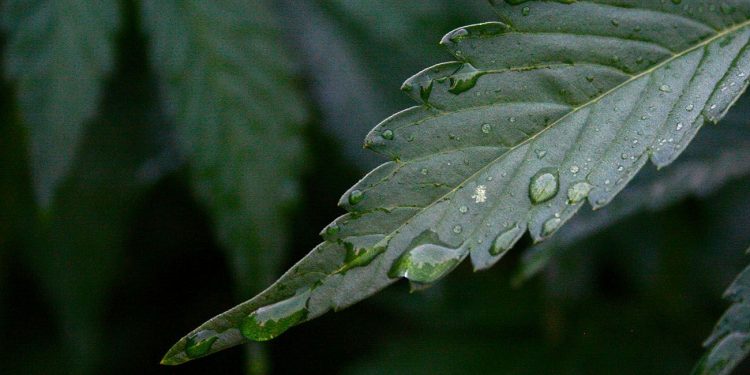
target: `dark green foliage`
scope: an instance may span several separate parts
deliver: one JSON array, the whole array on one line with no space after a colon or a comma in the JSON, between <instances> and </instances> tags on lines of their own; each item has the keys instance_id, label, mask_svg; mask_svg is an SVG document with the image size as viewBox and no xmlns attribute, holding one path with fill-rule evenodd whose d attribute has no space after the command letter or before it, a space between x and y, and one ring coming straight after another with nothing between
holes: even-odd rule
<instances>
[{"instance_id":1,"label":"dark green foliage","mask_svg":"<svg viewBox=\"0 0 750 375\"><path fill-rule=\"evenodd\" d=\"M27 127L34 188L38 201L43 208L48 208L58 187L72 167L72 163L83 139L85 123L93 118L99 104L104 80L112 69L114 58L114 40L120 17L117 0L106 0L89 2L72 0L7 0L1 10L3 28L8 32L9 38L4 57L4 71L7 77L17 82L18 101Z\"/></svg>"},{"instance_id":2,"label":"dark green foliage","mask_svg":"<svg viewBox=\"0 0 750 375\"><path fill-rule=\"evenodd\" d=\"M0 293L0 374L248 373L445 374L481 373L638 374L688 373L703 352L699 345L724 308L718 295L745 261L738 249L747 248L749 152L747 78L750 3L746 0L711 2L700 0L623 2L606 0L501 2L440 0L176 1L0 1L0 55ZM737 297L707 344L712 344L700 368L726 374L745 353L731 345L744 335L744 299ZM177 369L158 365L164 349L196 323L263 290L285 266L292 268L266 291L184 336L162 360L166 365L209 356ZM455 59L419 72L402 85L406 96L393 91L408 75L444 58L446 48ZM376 152L361 152L361 140L377 121L408 105L411 98L418 105L389 117L368 134L365 146ZM389 159L338 198L365 170L377 166L376 153ZM208 355L248 340L271 341L215 355ZM394 288L373 294L404 277L412 288ZM346 312L311 321L327 311L352 307ZM333 222L337 203L349 212ZM698 130L722 117L721 126Z\"/></svg>"},{"instance_id":3,"label":"dark green foliage","mask_svg":"<svg viewBox=\"0 0 750 375\"><path fill-rule=\"evenodd\" d=\"M734 303L722 317L717 324L712 334L704 343L709 349L692 373L696 375L720 374L725 375L731 373L750 352L750 268L745 268L725 293L725 297Z\"/></svg>"},{"instance_id":4,"label":"dark green foliage","mask_svg":"<svg viewBox=\"0 0 750 375\"><path fill-rule=\"evenodd\" d=\"M365 146L393 160L376 168L342 196L338 205L350 212L337 219L322 231L324 241L263 293L204 323L172 347L165 357L165 363L176 364L196 358L185 353L194 336L218 337L208 354L256 338L237 328L260 311L283 305L303 294L307 296L304 319L294 320L295 324L354 304L404 277L418 290L445 276L468 256L477 271L491 267L528 231L535 243L550 237L588 201L595 210L608 204L649 160L659 168L674 162L705 123L718 123L747 86L750 69L750 2L738 1L724 8L692 13L688 5L642 1L629 7L617 7L604 2L556 3L530 0L521 6L493 3L501 22L487 22L459 28L448 33L440 42L458 60L429 67L408 79L401 88L421 105L401 111L378 124L365 139ZM292 326L283 324L272 338ZM585 16L590 22L578 22Z\"/></svg>"}]
</instances>

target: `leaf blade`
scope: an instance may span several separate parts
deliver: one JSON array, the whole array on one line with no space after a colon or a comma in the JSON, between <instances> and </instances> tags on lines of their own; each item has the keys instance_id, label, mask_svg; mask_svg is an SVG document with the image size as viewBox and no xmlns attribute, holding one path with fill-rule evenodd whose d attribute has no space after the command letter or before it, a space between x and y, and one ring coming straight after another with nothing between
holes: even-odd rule
<instances>
[{"instance_id":1,"label":"leaf blade","mask_svg":"<svg viewBox=\"0 0 750 375\"><path fill-rule=\"evenodd\" d=\"M221 243L228 248L234 273L238 280L237 290L243 295L256 292L273 280L286 247L284 209L296 194L296 181L301 169L302 149L300 131L306 115L304 103L292 81L293 65L288 53L278 43L279 24L267 3L259 2L143 1L143 14L147 31L152 36L151 50L153 62L160 74L164 89L164 99L177 126L180 147L191 163L194 188L215 222Z\"/></svg>"},{"instance_id":2,"label":"leaf blade","mask_svg":"<svg viewBox=\"0 0 750 375\"><path fill-rule=\"evenodd\" d=\"M11 0L4 3L2 24L10 36L5 56L6 76L17 83L19 104L25 123L29 130L32 173L37 200L44 209L52 203L55 191L71 168L84 132L85 123L93 118L99 105L104 80L112 70L114 59L114 37L119 27L119 5L113 0L90 2L38 0L34 2Z\"/></svg>"},{"instance_id":3,"label":"leaf blade","mask_svg":"<svg viewBox=\"0 0 750 375\"><path fill-rule=\"evenodd\" d=\"M387 276L394 263L404 254L427 244L454 249L458 260L470 255L476 269L488 268L503 255L489 253L492 242L510 228L528 230L537 242L551 235L582 206L582 201L569 204L567 190L582 181L591 185L588 201L595 208L606 205L648 160L663 166L679 153L706 120L717 121L747 84L750 1L737 1L731 16L715 11L704 19L693 20L673 4L637 3L643 7L623 8L604 2L577 2L569 5L530 0L521 6L495 3L505 23L485 24L456 30L444 39L465 46L452 49L459 62L441 63L410 78L403 88L423 106L405 110L379 124L367 137L365 146L394 159L373 170L343 196L339 204L349 212L323 231L325 241L265 292L202 325L194 333L210 329L220 336L217 351L245 340L220 334L233 331L240 321L255 310L291 298L297 289L310 288L305 321L352 304L398 280ZM566 32L584 14L594 20L583 26L605 52L614 43L626 43L632 54L615 59L593 54L594 63L575 64L576 50L547 41L556 53L548 64L522 65L532 51L514 50L517 41L509 30L546 36L549 30ZM487 38L504 45L512 64L485 59L492 67L483 66L480 54ZM166 355L178 362L190 359L181 354L185 343L181 340ZM715 90L728 72L738 79L731 90ZM639 44L621 42L637 26L643 33ZM657 62L639 58L639 52L661 53ZM369 262L351 269L345 265L366 256ZM675 13L658 18L657 6L670 8ZM677 138L672 131L682 117L686 118ZM490 143L485 140L494 128L498 131ZM472 48L470 35L481 37ZM709 90L701 89L706 81L711 83ZM667 157L652 158L657 151ZM689 111L686 100L695 102ZM704 69L715 64L722 69ZM670 134L669 142L659 135Z\"/></svg>"},{"instance_id":4,"label":"leaf blade","mask_svg":"<svg viewBox=\"0 0 750 375\"><path fill-rule=\"evenodd\" d=\"M717 323L711 335L703 345L709 349L693 370L692 375L725 374L731 374L733 370L750 352L748 345L750 341L750 305L748 301L750 289L750 266L741 272L725 293L725 298L734 302Z\"/></svg>"}]
</instances>

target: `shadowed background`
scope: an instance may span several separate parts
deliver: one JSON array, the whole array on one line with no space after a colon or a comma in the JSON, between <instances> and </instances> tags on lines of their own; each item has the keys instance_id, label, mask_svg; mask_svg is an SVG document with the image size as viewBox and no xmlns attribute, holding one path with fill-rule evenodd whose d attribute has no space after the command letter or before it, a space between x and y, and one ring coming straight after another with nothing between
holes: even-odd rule
<instances>
[{"instance_id":1,"label":"shadowed background","mask_svg":"<svg viewBox=\"0 0 750 375\"><path fill-rule=\"evenodd\" d=\"M234 348L178 367L159 366L160 357L178 338L210 317L257 293L319 242L318 231L343 212L335 206L341 194L382 159L360 148L365 135L381 119L412 104L397 88L410 75L449 56L436 43L442 35L458 26L494 19L485 1L422 0L416 1L318 0L267 2L140 1L0 0L2 73L0 84L0 330L0 374L134 374L169 373L285 374L306 373L355 374L587 374L686 374L703 352L701 344L728 303L719 296L748 260L743 253L750 243L750 150L750 98L744 96L720 126L706 128L675 165L658 172L650 166L607 209L575 218L550 243L534 249L525 238L500 265L476 274L466 264L431 289L410 295L404 282L350 308L301 325L265 345Z\"/></svg>"}]
</instances>

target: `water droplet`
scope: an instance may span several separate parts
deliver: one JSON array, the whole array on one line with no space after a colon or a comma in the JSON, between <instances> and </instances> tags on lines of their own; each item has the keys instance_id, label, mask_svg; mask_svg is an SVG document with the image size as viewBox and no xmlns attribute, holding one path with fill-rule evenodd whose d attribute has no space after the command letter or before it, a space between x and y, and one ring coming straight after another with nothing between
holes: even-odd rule
<instances>
[{"instance_id":1,"label":"water droplet","mask_svg":"<svg viewBox=\"0 0 750 375\"><path fill-rule=\"evenodd\" d=\"M512 248L513 246L521 236L523 233L522 229L518 225L514 225L514 226L506 230L499 234L493 243L489 251L491 255L496 256L503 254Z\"/></svg>"},{"instance_id":2,"label":"water droplet","mask_svg":"<svg viewBox=\"0 0 750 375\"><path fill-rule=\"evenodd\" d=\"M326 235L330 236L334 236L338 233L340 229L339 225L335 224L332 224L327 227L326 227L325 231Z\"/></svg>"},{"instance_id":3,"label":"water droplet","mask_svg":"<svg viewBox=\"0 0 750 375\"><path fill-rule=\"evenodd\" d=\"M559 187L557 171L548 169L542 170L532 177L529 187L529 196L532 202L536 204L542 203L547 201L554 197L557 194Z\"/></svg>"},{"instance_id":4,"label":"water droplet","mask_svg":"<svg viewBox=\"0 0 750 375\"><path fill-rule=\"evenodd\" d=\"M481 131L486 134L489 134L492 128L490 124L489 124L486 123L481 126Z\"/></svg>"},{"instance_id":5,"label":"water droplet","mask_svg":"<svg viewBox=\"0 0 750 375\"><path fill-rule=\"evenodd\" d=\"M364 194L362 191L358 190L352 190L348 198L348 200L351 205L355 205L361 202L364 198Z\"/></svg>"},{"instance_id":6,"label":"water droplet","mask_svg":"<svg viewBox=\"0 0 750 375\"><path fill-rule=\"evenodd\" d=\"M344 263L344 265L336 272L343 273L353 268L365 266L369 264L379 255L385 252L386 248L385 246L376 246L383 237L380 235L361 236L359 243L355 244L351 242L345 242L346 252Z\"/></svg>"},{"instance_id":7,"label":"water droplet","mask_svg":"<svg viewBox=\"0 0 750 375\"><path fill-rule=\"evenodd\" d=\"M572 165L570 168L570 172L574 174L577 174L580 170L580 168L576 165Z\"/></svg>"},{"instance_id":8,"label":"water droplet","mask_svg":"<svg viewBox=\"0 0 750 375\"><path fill-rule=\"evenodd\" d=\"M612 19L611 21L612 25L616 27L620 25L619 20L615 19Z\"/></svg>"},{"instance_id":9,"label":"water droplet","mask_svg":"<svg viewBox=\"0 0 750 375\"><path fill-rule=\"evenodd\" d=\"M404 277L413 282L424 284L430 284L440 279L448 273L459 264L464 254L462 250L449 248L432 244L424 244L415 247L405 253L395 262L388 275L390 278Z\"/></svg>"},{"instance_id":10,"label":"water droplet","mask_svg":"<svg viewBox=\"0 0 750 375\"><path fill-rule=\"evenodd\" d=\"M462 206L459 208L459 212L464 213L464 214L468 212L468 207L466 206Z\"/></svg>"},{"instance_id":11,"label":"water droplet","mask_svg":"<svg viewBox=\"0 0 750 375\"><path fill-rule=\"evenodd\" d=\"M307 310L306 306L311 293L308 289L303 292L299 293L292 297L273 304L258 309L247 316L242 321L240 327L240 331L245 338L255 341L266 341L276 337L296 324L305 318L307 314Z\"/></svg>"},{"instance_id":12,"label":"water droplet","mask_svg":"<svg viewBox=\"0 0 750 375\"><path fill-rule=\"evenodd\" d=\"M421 174L423 175L427 175L429 174L429 170L426 168L422 168L420 171Z\"/></svg>"},{"instance_id":13,"label":"water droplet","mask_svg":"<svg viewBox=\"0 0 750 375\"><path fill-rule=\"evenodd\" d=\"M382 137L383 138L387 140L391 140L394 138L394 134L392 130L388 129L384 131L383 130Z\"/></svg>"},{"instance_id":14,"label":"water droplet","mask_svg":"<svg viewBox=\"0 0 750 375\"><path fill-rule=\"evenodd\" d=\"M688 104L690 105L687 105L685 109L689 112L693 111L694 107L694 105L692 104Z\"/></svg>"},{"instance_id":15,"label":"water droplet","mask_svg":"<svg viewBox=\"0 0 750 375\"><path fill-rule=\"evenodd\" d=\"M535 152L537 156L538 159L542 159L546 156L547 152L544 150L535 150Z\"/></svg>"},{"instance_id":16,"label":"water droplet","mask_svg":"<svg viewBox=\"0 0 750 375\"><path fill-rule=\"evenodd\" d=\"M462 226L460 225L455 225L453 228L453 232L457 234L460 234L462 231Z\"/></svg>"},{"instance_id":17,"label":"water droplet","mask_svg":"<svg viewBox=\"0 0 750 375\"><path fill-rule=\"evenodd\" d=\"M681 122L676 125L676 130L678 131L682 130L683 126L683 122L682 124Z\"/></svg>"},{"instance_id":18,"label":"water droplet","mask_svg":"<svg viewBox=\"0 0 750 375\"><path fill-rule=\"evenodd\" d=\"M568 193L568 202L571 204L576 204L582 201L587 198L592 188L590 184L586 182L578 182L569 188Z\"/></svg>"},{"instance_id":19,"label":"water droplet","mask_svg":"<svg viewBox=\"0 0 750 375\"><path fill-rule=\"evenodd\" d=\"M455 94L459 94L471 89L475 86L477 81L486 72L478 71L475 67L468 63L464 63L449 77L448 77L450 84L449 92Z\"/></svg>"},{"instance_id":20,"label":"water droplet","mask_svg":"<svg viewBox=\"0 0 750 375\"><path fill-rule=\"evenodd\" d=\"M588 75L587 74L586 79L588 82L593 82L595 78L593 75Z\"/></svg>"},{"instance_id":21,"label":"water droplet","mask_svg":"<svg viewBox=\"0 0 750 375\"><path fill-rule=\"evenodd\" d=\"M210 350L215 341L217 341L219 337L215 331L211 330L202 330L186 339L185 348L184 350L189 358L197 358L206 355Z\"/></svg>"},{"instance_id":22,"label":"water droplet","mask_svg":"<svg viewBox=\"0 0 750 375\"><path fill-rule=\"evenodd\" d=\"M659 89L660 91L668 93L673 91L669 85L664 84L659 87Z\"/></svg>"},{"instance_id":23,"label":"water droplet","mask_svg":"<svg viewBox=\"0 0 750 375\"><path fill-rule=\"evenodd\" d=\"M426 85L421 85L420 88L420 97L424 102L428 102L433 88L433 81L431 81Z\"/></svg>"},{"instance_id":24,"label":"water droplet","mask_svg":"<svg viewBox=\"0 0 750 375\"><path fill-rule=\"evenodd\" d=\"M509 120L509 122L514 123L516 121L515 117L510 117Z\"/></svg>"},{"instance_id":25,"label":"water droplet","mask_svg":"<svg viewBox=\"0 0 750 375\"><path fill-rule=\"evenodd\" d=\"M559 228L562 223L562 219L556 216L556 217L551 218L544 223L543 225L542 232L542 237L546 237L552 234Z\"/></svg>"},{"instance_id":26,"label":"water droplet","mask_svg":"<svg viewBox=\"0 0 750 375\"><path fill-rule=\"evenodd\" d=\"M522 8L522 15L524 16L528 16L530 13L530 9L529 7L526 7Z\"/></svg>"}]
</instances>

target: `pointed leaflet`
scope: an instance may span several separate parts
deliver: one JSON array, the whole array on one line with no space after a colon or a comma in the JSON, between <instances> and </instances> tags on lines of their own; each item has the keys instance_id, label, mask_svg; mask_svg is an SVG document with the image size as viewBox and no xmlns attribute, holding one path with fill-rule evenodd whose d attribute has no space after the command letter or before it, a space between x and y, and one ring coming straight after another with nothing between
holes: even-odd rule
<instances>
[{"instance_id":1,"label":"pointed leaflet","mask_svg":"<svg viewBox=\"0 0 750 375\"><path fill-rule=\"evenodd\" d=\"M731 374L733 369L750 353L750 266L742 271L725 293L725 297L734 302L718 322L711 335L703 345L710 348L693 371L693 375L726 375Z\"/></svg>"},{"instance_id":2,"label":"pointed leaflet","mask_svg":"<svg viewBox=\"0 0 750 375\"><path fill-rule=\"evenodd\" d=\"M7 0L0 11L3 26L9 37L5 53L5 75L18 83L17 90L23 117L29 129L30 146L33 183L38 202L45 208L50 205L56 189L71 167L84 131L84 123L92 118L98 106L103 82L113 64L113 39L119 23L118 4L117 0L88 1L66 0Z\"/></svg>"},{"instance_id":3,"label":"pointed leaflet","mask_svg":"<svg viewBox=\"0 0 750 375\"><path fill-rule=\"evenodd\" d=\"M166 151L161 141L165 134L164 124L160 122L155 99L153 78L146 75L144 65L134 64L120 64L121 69L107 88L101 112L83 138L76 163L61 184L49 212L38 217L36 221L16 228L24 246L20 246L21 253L48 298L59 321L63 350L70 368L57 370L63 373L88 374L97 373L103 359L103 341L105 306L118 266L122 259L122 247L127 235L127 221L134 202L145 188L142 177L145 167L149 168L153 179L154 162L163 159ZM16 178L16 189L26 186L25 179ZM19 201L25 204L30 201L19 193ZM24 215L19 214L17 220L27 219ZM35 212L24 205L25 212ZM15 137L14 142L23 142Z\"/></svg>"},{"instance_id":4,"label":"pointed leaflet","mask_svg":"<svg viewBox=\"0 0 750 375\"><path fill-rule=\"evenodd\" d=\"M266 1L205 1L145 0L143 4L144 22L151 40L152 59L164 85L165 102L177 122L179 142L192 164L195 187L214 219L221 242L231 250L232 265L240 284L238 289L243 293L255 293L275 277L285 245L285 222L280 211L295 194L301 154L300 126L305 116L303 103L291 81L292 62L280 44L280 31Z\"/></svg>"},{"instance_id":5,"label":"pointed leaflet","mask_svg":"<svg viewBox=\"0 0 750 375\"><path fill-rule=\"evenodd\" d=\"M514 283L524 282L535 275L545 267L547 263L563 251L574 250L576 243L639 212L660 210L690 196L695 196L706 199L731 181L750 175L750 129L747 124L750 113L750 97L745 95L722 122L722 126L705 129L697 139L691 143L685 152L670 168L659 171L646 167L619 195L612 203L598 211L585 211L576 216L571 224L562 228L553 238L525 250Z\"/></svg>"},{"instance_id":6,"label":"pointed leaflet","mask_svg":"<svg viewBox=\"0 0 750 375\"><path fill-rule=\"evenodd\" d=\"M367 297L396 281L404 267L415 271L440 270L424 280L432 281L451 270L455 261L470 256L476 269L490 268L526 229L537 242L549 236L584 204L569 200L569 190L580 183L588 184L588 201L595 207L605 206L649 159L662 167L678 156L705 121L716 122L745 88L750 65L750 0L724 2L721 7L704 2L683 0L680 5L659 1L635 1L623 8L614 1L581 1L570 4L532 0L516 6L498 2L494 6L503 23L494 22L460 28L448 34L442 42L459 61L440 64L419 73L405 82L404 90L423 105L399 112L376 127L367 137L366 146L393 159L377 168L344 195L340 204L349 211L324 230L324 241L265 292L203 324L170 349L164 361L177 364L195 358L184 351L193 337L217 337L204 355L241 343L251 331L237 328L262 313L268 322L287 321L277 332L333 309L341 309ZM305 295L304 312L291 322L292 312L280 308ZM427 245L439 250L442 258L422 256ZM407 264L416 248L424 262Z\"/></svg>"}]
</instances>

